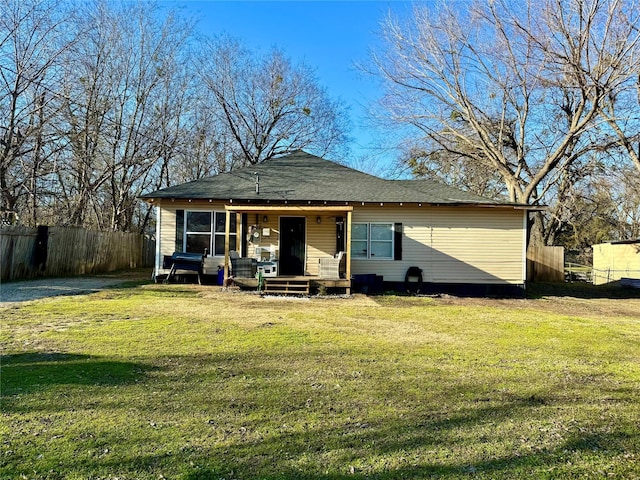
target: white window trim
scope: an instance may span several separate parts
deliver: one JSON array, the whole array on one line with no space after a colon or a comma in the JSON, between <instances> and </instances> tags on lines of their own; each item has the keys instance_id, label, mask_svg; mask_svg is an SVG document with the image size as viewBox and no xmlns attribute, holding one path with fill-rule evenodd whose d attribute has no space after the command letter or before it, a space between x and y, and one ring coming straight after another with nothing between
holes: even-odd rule
<instances>
[{"instance_id":1,"label":"white window trim","mask_svg":"<svg viewBox=\"0 0 640 480\"><path fill-rule=\"evenodd\" d=\"M215 254L215 236L225 236L225 232L216 232L215 229L216 224L215 219L216 214L226 215L226 211L203 209L184 209L183 241L183 251L186 251L187 241L187 235L210 235L210 240L208 252L208 257L224 257L224 252L218 255ZM187 221L189 212L199 213L206 212L211 214L211 227L209 232L192 232L187 230L188 219ZM236 247L237 245L237 231L234 231L229 232L230 237L236 237Z\"/></svg>"},{"instance_id":2,"label":"white window trim","mask_svg":"<svg viewBox=\"0 0 640 480\"><path fill-rule=\"evenodd\" d=\"M354 225L367 225L367 237L366 241L367 245L367 252L366 256L357 256L351 253L351 257L353 261L365 261L363 260L372 261L387 261L394 260L395 244L395 236L394 234L395 230L393 222L372 222L352 222L352 232ZM388 241L371 240L371 225L381 225L388 226L392 232L391 239ZM371 254L371 245L376 242L381 243L391 243L391 253L389 257L384 257L376 256ZM361 241L362 243L363 239L354 239L352 235L351 243Z\"/></svg>"},{"instance_id":3,"label":"white window trim","mask_svg":"<svg viewBox=\"0 0 640 480\"><path fill-rule=\"evenodd\" d=\"M220 232L216 232L216 215L219 214L225 218L227 214L225 211L216 211L212 211L213 215L212 222L212 231L211 248L212 256L220 257L224 257L225 254L224 251L219 255L215 255L215 242L216 236L220 236L225 238L225 231ZM229 238L236 238L236 249L238 248L237 241L238 243L237 228L236 224L236 229L229 232ZM236 216L233 212L228 214L232 216ZM226 226L226 219L225 224Z\"/></svg>"}]
</instances>

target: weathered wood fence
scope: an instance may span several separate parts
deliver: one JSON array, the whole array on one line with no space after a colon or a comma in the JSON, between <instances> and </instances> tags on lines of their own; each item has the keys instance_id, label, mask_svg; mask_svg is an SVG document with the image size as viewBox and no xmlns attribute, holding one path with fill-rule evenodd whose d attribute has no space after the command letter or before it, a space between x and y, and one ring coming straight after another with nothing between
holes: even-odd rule
<instances>
[{"instance_id":1,"label":"weathered wood fence","mask_svg":"<svg viewBox=\"0 0 640 480\"><path fill-rule=\"evenodd\" d=\"M40 227L2 226L0 230L0 281L47 277L102 273L116 270L152 266L154 262L155 242L146 236L131 233L91 231L73 227Z\"/></svg>"},{"instance_id":2,"label":"weathered wood fence","mask_svg":"<svg viewBox=\"0 0 640 480\"><path fill-rule=\"evenodd\" d=\"M564 265L564 247L554 246L530 246L527 251L527 281L540 282L565 282Z\"/></svg>"}]
</instances>

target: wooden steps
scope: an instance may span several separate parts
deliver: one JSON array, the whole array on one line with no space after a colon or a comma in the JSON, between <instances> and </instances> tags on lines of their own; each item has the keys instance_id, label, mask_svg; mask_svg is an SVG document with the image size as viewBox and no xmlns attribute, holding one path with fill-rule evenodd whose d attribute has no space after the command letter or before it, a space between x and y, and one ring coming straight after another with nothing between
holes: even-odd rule
<instances>
[{"instance_id":1,"label":"wooden steps","mask_svg":"<svg viewBox=\"0 0 640 480\"><path fill-rule=\"evenodd\" d=\"M273 278L264 278L263 293L266 294L291 295L309 295L310 287L310 282L308 279L279 277Z\"/></svg>"}]
</instances>

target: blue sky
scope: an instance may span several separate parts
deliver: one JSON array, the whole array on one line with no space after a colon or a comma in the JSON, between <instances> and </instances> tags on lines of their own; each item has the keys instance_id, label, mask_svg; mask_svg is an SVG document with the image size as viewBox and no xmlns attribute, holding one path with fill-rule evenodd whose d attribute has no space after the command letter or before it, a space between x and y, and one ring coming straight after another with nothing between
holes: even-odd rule
<instances>
[{"instance_id":1,"label":"blue sky","mask_svg":"<svg viewBox=\"0 0 640 480\"><path fill-rule=\"evenodd\" d=\"M355 140L352 150L354 159L364 156L371 160L373 172L381 175L394 156L388 152L381 152L375 145L380 136L366 125L366 110L382 93L376 79L364 74L355 67L356 63L366 62L369 57L369 50L379 42L378 33L380 23L390 10L400 13L410 8L410 3L401 0L369 1L226 1L212 0L206 1L184 0L173 3L185 8L185 14L194 16L199 19L198 28L200 32L212 35L227 33L242 40L250 48L265 51L274 46L281 47L293 61L303 60L316 70L319 83L325 87L331 96L341 98L350 106L353 128L352 134Z\"/></svg>"}]
</instances>

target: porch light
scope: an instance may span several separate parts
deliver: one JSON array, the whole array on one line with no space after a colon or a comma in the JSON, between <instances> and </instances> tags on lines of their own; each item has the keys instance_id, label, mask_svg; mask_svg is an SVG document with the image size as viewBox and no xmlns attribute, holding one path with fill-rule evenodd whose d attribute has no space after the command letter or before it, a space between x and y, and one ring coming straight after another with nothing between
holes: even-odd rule
<instances>
[{"instance_id":1,"label":"porch light","mask_svg":"<svg viewBox=\"0 0 640 480\"><path fill-rule=\"evenodd\" d=\"M265 215L263 217L263 222L266 223L268 222L268 217L269 216Z\"/></svg>"},{"instance_id":2,"label":"porch light","mask_svg":"<svg viewBox=\"0 0 640 480\"><path fill-rule=\"evenodd\" d=\"M319 224L321 224L321 218L319 215L316 219L316 223Z\"/></svg>"}]
</instances>

